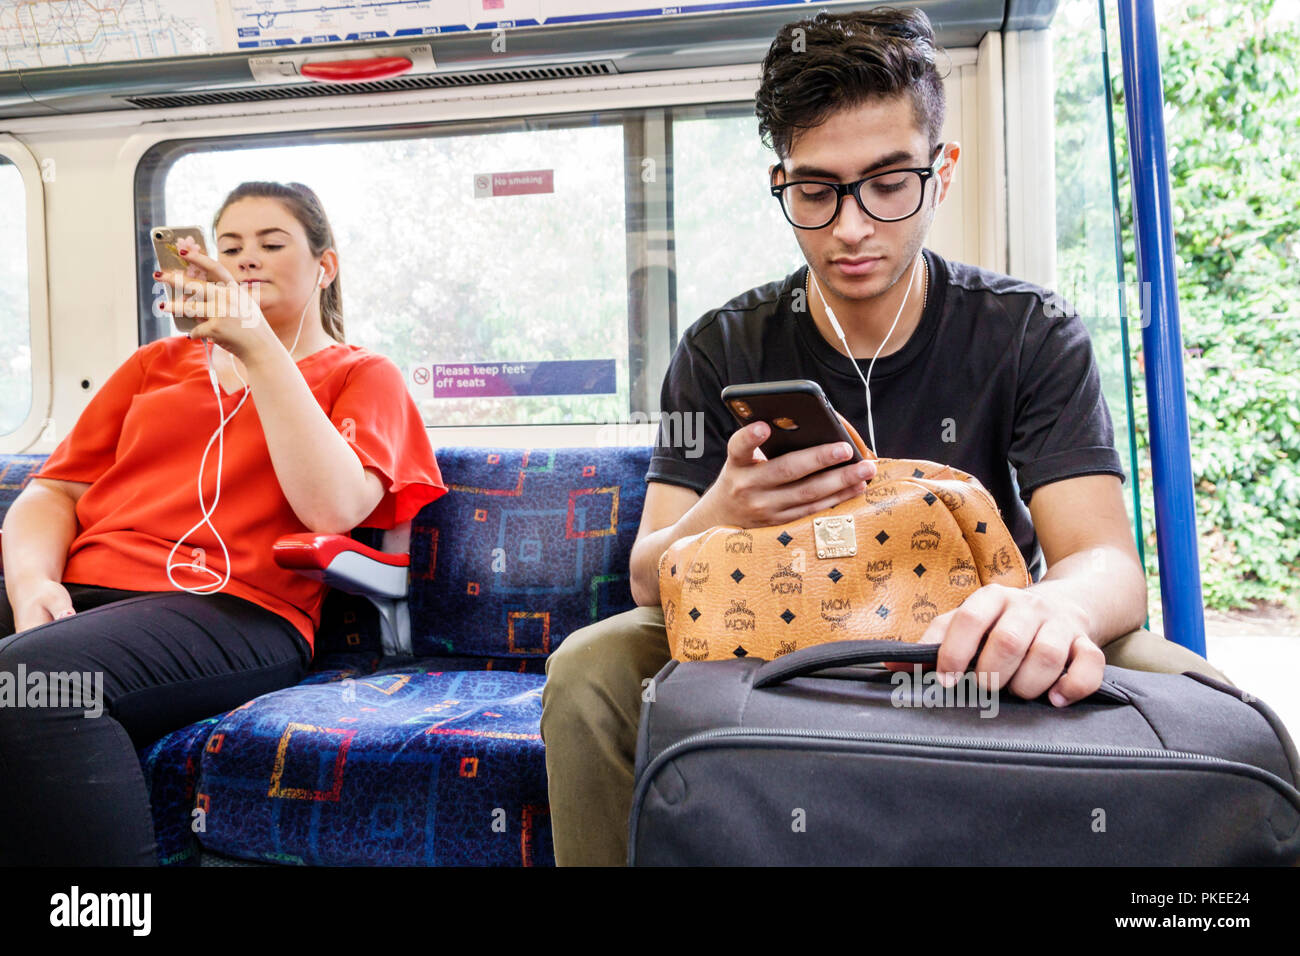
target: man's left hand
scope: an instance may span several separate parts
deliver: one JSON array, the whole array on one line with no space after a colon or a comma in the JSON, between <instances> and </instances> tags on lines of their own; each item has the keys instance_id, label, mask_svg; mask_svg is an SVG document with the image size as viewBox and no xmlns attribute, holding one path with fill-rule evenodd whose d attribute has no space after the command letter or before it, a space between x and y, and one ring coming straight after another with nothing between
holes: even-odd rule
<instances>
[{"instance_id":1,"label":"man's left hand","mask_svg":"<svg viewBox=\"0 0 1300 956\"><path fill-rule=\"evenodd\" d=\"M1087 636L1087 617L1081 608L1073 602L1035 590L990 583L973 593L957 608L934 617L920 641L941 644L935 669L950 687L968 669L977 652L976 671L995 691L1003 686L1023 699L1034 699L1047 692L1051 703L1060 708L1089 696L1101 686L1106 658L1099 646Z\"/></svg>"}]
</instances>

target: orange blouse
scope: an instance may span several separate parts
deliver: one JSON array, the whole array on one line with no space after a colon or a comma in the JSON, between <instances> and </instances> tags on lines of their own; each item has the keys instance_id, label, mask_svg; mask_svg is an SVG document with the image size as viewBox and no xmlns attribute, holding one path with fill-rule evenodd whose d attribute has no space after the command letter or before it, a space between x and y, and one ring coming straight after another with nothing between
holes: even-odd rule
<instances>
[{"instance_id":1,"label":"orange blouse","mask_svg":"<svg viewBox=\"0 0 1300 956\"><path fill-rule=\"evenodd\" d=\"M201 456L219 421L201 343L174 335L140 347L104 384L35 477L90 483L75 508L80 532L70 546L63 581L136 591L174 591L167 573L167 557L176 541L199 521L198 473ZM386 492L362 526L389 530L447 492L420 414L405 385L403 374L390 359L355 345L335 343L300 360L297 366L317 400L365 466L379 471ZM308 531L294 513L278 482L252 395L225 427L220 499L210 518L230 552L231 576L223 589L290 620L312 646L327 586L274 564L272 544L283 535ZM210 586L221 579L190 568L195 548L202 548L204 565L224 577L223 553L208 523L191 532L172 558L174 579L187 587ZM204 500L210 509L216 492L217 442L212 443L203 477ZM231 414L244 392L221 396L225 416Z\"/></svg>"}]
</instances>

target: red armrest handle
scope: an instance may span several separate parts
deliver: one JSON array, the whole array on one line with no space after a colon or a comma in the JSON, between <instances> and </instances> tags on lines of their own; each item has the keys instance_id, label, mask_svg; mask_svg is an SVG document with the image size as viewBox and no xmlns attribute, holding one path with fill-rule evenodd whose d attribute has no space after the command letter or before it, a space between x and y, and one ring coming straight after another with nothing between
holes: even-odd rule
<instances>
[{"instance_id":1,"label":"red armrest handle","mask_svg":"<svg viewBox=\"0 0 1300 956\"><path fill-rule=\"evenodd\" d=\"M345 551L351 551L368 558L394 567L409 567L409 554L393 554L382 552L367 546L345 535L335 534L320 534L308 532L284 536L278 539L273 547L274 560L280 567L293 570L315 570L324 571L339 554Z\"/></svg>"}]
</instances>

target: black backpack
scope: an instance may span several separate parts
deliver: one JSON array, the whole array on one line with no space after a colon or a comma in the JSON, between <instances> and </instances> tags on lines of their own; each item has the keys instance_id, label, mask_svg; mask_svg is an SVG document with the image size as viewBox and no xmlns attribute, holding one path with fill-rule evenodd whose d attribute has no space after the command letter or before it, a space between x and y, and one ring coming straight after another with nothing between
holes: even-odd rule
<instances>
[{"instance_id":1,"label":"black backpack","mask_svg":"<svg viewBox=\"0 0 1300 956\"><path fill-rule=\"evenodd\" d=\"M1259 700L1203 675L1149 673L1106 666L1103 684L1093 696L1064 708L1007 694L981 697L970 673L949 692L918 668L900 675L862 664L886 661L934 662L938 645L852 640L807 648L771 661L670 662L643 693L628 863L647 865L716 864L767 865L1295 865L1300 858L1300 801L1296 748L1276 715Z\"/></svg>"}]
</instances>

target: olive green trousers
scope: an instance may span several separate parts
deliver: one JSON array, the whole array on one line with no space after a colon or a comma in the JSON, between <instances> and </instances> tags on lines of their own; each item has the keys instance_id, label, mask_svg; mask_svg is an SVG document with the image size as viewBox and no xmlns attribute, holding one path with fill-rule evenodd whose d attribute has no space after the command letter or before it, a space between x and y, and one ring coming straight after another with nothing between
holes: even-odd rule
<instances>
[{"instance_id":1,"label":"olive green trousers","mask_svg":"<svg viewBox=\"0 0 1300 956\"><path fill-rule=\"evenodd\" d=\"M656 606L642 606L583 628L569 635L547 660L541 723L549 782L550 813L557 865L625 865L627 855L628 820L633 796L635 751L644 680L654 677L670 659L662 610ZM1196 653L1141 628L1104 645L1106 663L1129 669L1171 673L1196 671L1227 682L1227 678Z\"/></svg>"}]
</instances>

